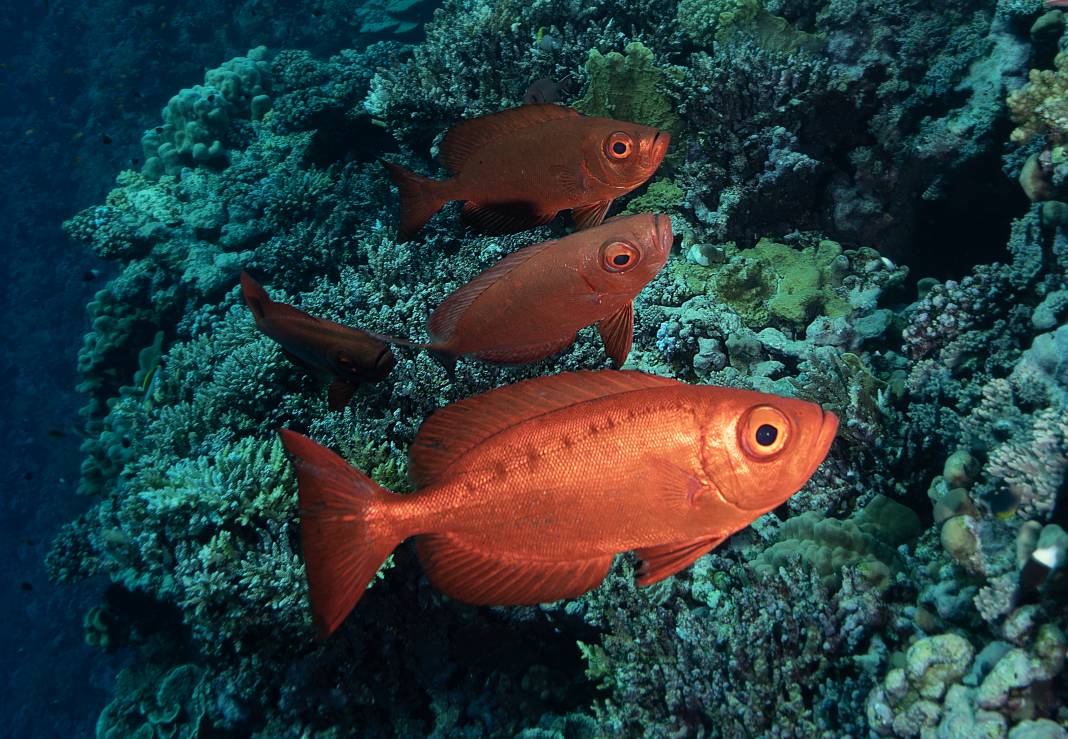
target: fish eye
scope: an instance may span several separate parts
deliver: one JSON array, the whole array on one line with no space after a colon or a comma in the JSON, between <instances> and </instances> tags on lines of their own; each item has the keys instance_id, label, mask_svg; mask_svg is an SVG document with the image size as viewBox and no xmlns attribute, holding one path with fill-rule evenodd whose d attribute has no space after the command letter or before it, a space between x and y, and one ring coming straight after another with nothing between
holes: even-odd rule
<instances>
[{"instance_id":1,"label":"fish eye","mask_svg":"<svg viewBox=\"0 0 1068 739\"><path fill-rule=\"evenodd\" d=\"M633 150L633 140L629 135L623 132L614 132L606 139L605 146L606 155L611 159L616 160L623 160L630 156Z\"/></svg>"},{"instance_id":2,"label":"fish eye","mask_svg":"<svg viewBox=\"0 0 1068 739\"><path fill-rule=\"evenodd\" d=\"M754 406L748 410L739 425L739 440L742 448L748 456L758 461L767 461L778 455L786 445L791 429L789 420L782 412L771 406Z\"/></svg>"},{"instance_id":3,"label":"fish eye","mask_svg":"<svg viewBox=\"0 0 1068 739\"><path fill-rule=\"evenodd\" d=\"M604 269L610 272L622 272L630 270L640 262L641 252L637 246L625 241L608 241L601 247L601 264Z\"/></svg>"}]
</instances>

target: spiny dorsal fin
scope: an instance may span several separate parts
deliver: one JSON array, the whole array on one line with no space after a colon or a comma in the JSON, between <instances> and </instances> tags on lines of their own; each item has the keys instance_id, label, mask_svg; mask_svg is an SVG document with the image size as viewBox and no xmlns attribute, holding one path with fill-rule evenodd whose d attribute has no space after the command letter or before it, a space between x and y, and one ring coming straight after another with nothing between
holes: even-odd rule
<instances>
[{"instance_id":1,"label":"spiny dorsal fin","mask_svg":"<svg viewBox=\"0 0 1068 739\"><path fill-rule=\"evenodd\" d=\"M454 173L459 173L465 163L473 153L500 136L550 120L578 116L578 112L573 109L549 103L527 105L490 114L459 122L448 131L439 148L439 159L444 166Z\"/></svg>"},{"instance_id":2,"label":"spiny dorsal fin","mask_svg":"<svg viewBox=\"0 0 1068 739\"><path fill-rule=\"evenodd\" d=\"M421 427L411 447L409 473L415 485L424 486L439 478L456 461L486 439L502 430L547 413L582 402L637 390L680 385L677 380L631 371L603 370L572 372L535 378L499 388L452 404L433 413Z\"/></svg>"},{"instance_id":3,"label":"spiny dorsal fin","mask_svg":"<svg viewBox=\"0 0 1068 739\"><path fill-rule=\"evenodd\" d=\"M547 241L522 248L505 257L448 296L430 317L428 327L432 338L436 341L446 342L453 337L458 322L471 305L482 293L503 276L520 266L556 241Z\"/></svg>"}]
</instances>

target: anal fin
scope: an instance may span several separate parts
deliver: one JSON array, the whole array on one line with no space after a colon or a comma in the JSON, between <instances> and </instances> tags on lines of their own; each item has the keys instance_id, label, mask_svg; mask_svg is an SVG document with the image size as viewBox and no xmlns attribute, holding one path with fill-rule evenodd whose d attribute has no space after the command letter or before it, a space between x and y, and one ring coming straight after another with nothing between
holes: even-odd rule
<instances>
[{"instance_id":1,"label":"anal fin","mask_svg":"<svg viewBox=\"0 0 1068 739\"><path fill-rule=\"evenodd\" d=\"M573 334L561 339L554 339L538 344L498 348L476 352L471 355L482 361L501 364L525 364L542 360L563 351L575 341L576 336Z\"/></svg>"},{"instance_id":2,"label":"anal fin","mask_svg":"<svg viewBox=\"0 0 1068 739\"><path fill-rule=\"evenodd\" d=\"M417 552L428 579L440 590L451 598L474 605L529 605L576 597L598 586L606 575L612 563L614 554L582 560L548 561L496 557L465 544L455 535L433 534L417 537Z\"/></svg>"},{"instance_id":3,"label":"anal fin","mask_svg":"<svg viewBox=\"0 0 1068 739\"><path fill-rule=\"evenodd\" d=\"M672 575L687 567L720 544L727 536L702 538L687 542L677 542L634 550L636 555L643 561L636 574L635 583L640 586L651 585Z\"/></svg>"},{"instance_id":4,"label":"anal fin","mask_svg":"<svg viewBox=\"0 0 1068 739\"><path fill-rule=\"evenodd\" d=\"M626 360L632 345L633 335L633 301L629 301L610 316L598 322L597 327L604 344L607 353L614 362L617 368L621 367Z\"/></svg>"},{"instance_id":5,"label":"anal fin","mask_svg":"<svg viewBox=\"0 0 1068 739\"><path fill-rule=\"evenodd\" d=\"M466 201L461 212L461 220L464 224L481 233L493 235L516 233L542 225L552 220L556 213L539 211L535 203L524 202L482 204Z\"/></svg>"}]
</instances>

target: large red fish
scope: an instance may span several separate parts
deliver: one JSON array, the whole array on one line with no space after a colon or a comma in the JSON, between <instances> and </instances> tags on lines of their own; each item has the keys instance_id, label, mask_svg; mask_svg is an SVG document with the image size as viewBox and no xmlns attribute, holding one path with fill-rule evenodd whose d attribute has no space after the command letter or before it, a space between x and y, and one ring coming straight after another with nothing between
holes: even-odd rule
<instances>
[{"instance_id":1,"label":"large red fish","mask_svg":"<svg viewBox=\"0 0 1068 739\"><path fill-rule=\"evenodd\" d=\"M382 488L331 451L293 431L279 430L298 472L303 547L314 619L323 638L335 630L359 599L384 559L404 539L416 536L418 554L430 581L450 597L473 604L532 604L579 596L601 583L617 553L633 550L642 561L636 584L652 584L679 571L797 491L825 457L837 430L837 419L815 404L743 390L694 385L636 372L605 370L541 377L510 385L450 405L429 416L412 445L409 472L419 490L401 496Z\"/></svg>"},{"instance_id":2,"label":"large red fish","mask_svg":"<svg viewBox=\"0 0 1068 739\"><path fill-rule=\"evenodd\" d=\"M447 201L466 200L461 216L464 223L485 234L516 233L550 221L560 210L570 209L579 229L601 224L612 201L640 186L655 172L667 151L671 134L647 126L611 119L583 116L573 109L545 103L528 105L463 121L451 128L440 145L440 162L456 176L443 182L423 177L392 163L382 161L400 191L401 209L400 242L411 238Z\"/></svg>"},{"instance_id":3,"label":"large red fish","mask_svg":"<svg viewBox=\"0 0 1068 739\"><path fill-rule=\"evenodd\" d=\"M450 295L428 319L433 343L421 344L390 338L394 341L432 350L450 368L457 355L470 355L485 361L509 364L533 362L555 354L574 342L577 330L596 323L609 355L620 366L626 359L633 341L633 299L666 263L673 239L669 216L646 213L613 218L599 226L554 240L531 245L512 253Z\"/></svg>"},{"instance_id":4,"label":"large red fish","mask_svg":"<svg viewBox=\"0 0 1068 739\"><path fill-rule=\"evenodd\" d=\"M380 381L387 376L395 364L395 359L387 345L367 332L330 321L313 317L287 304L272 301L262 287L243 270L240 278L244 298L254 317L258 329L281 345L283 353L290 361L317 376L332 380L327 394L330 410L340 410L346 406L360 383Z\"/></svg>"}]
</instances>

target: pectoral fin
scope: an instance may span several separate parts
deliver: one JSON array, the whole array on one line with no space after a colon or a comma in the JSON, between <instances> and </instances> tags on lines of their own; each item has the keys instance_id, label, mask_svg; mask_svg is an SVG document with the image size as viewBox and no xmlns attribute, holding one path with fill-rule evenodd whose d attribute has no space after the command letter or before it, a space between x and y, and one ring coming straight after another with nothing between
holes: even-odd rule
<instances>
[{"instance_id":1,"label":"pectoral fin","mask_svg":"<svg viewBox=\"0 0 1068 739\"><path fill-rule=\"evenodd\" d=\"M640 586L651 585L680 571L720 544L726 536L702 538L687 542L677 542L634 550L636 554L643 562L636 574L635 583Z\"/></svg>"},{"instance_id":2,"label":"pectoral fin","mask_svg":"<svg viewBox=\"0 0 1068 739\"><path fill-rule=\"evenodd\" d=\"M606 575L614 557L610 555L583 560L551 561L517 559L513 557L496 557L469 545L455 535L436 534L417 537L417 552L428 579L440 590L454 599L477 605L526 605L576 597L599 585Z\"/></svg>"},{"instance_id":3,"label":"pectoral fin","mask_svg":"<svg viewBox=\"0 0 1068 739\"><path fill-rule=\"evenodd\" d=\"M350 401L358 386L358 383L349 382L338 379L333 381L330 385L328 391L328 405L331 411L339 411L345 408Z\"/></svg>"},{"instance_id":4,"label":"pectoral fin","mask_svg":"<svg viewBox=\"0 0 1068 739\"><path fill-rule=\"evenodd\" d=\"M633 333L633 302L628 302L609 317L601 320L597 325L607 353L613 360L617 368L624 364L631 348Z\"/></svg>"}]
</instances>

